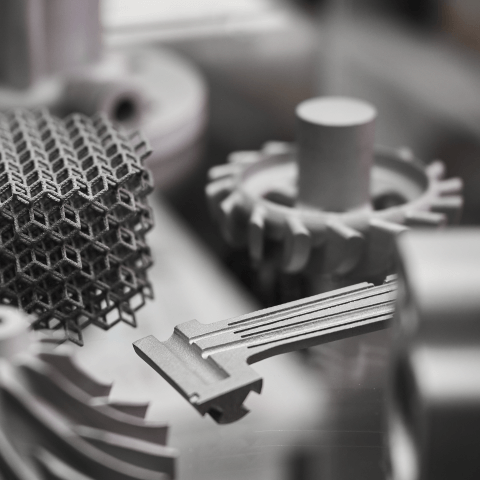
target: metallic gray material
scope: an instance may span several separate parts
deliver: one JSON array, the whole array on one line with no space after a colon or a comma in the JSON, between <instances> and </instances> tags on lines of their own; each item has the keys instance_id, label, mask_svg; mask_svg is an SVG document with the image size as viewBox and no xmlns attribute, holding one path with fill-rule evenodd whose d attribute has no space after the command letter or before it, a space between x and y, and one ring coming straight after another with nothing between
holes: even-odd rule
<instances>
[{"instance_id":1,"label":"metallic gray material","mask_svg":"<svg viewBox=\"0 0 480 480\"><path fill-rule=\"evenodd\" d=\"M48 76L84 66L98 59L100 54L101 38L101 30L98 12L100 0L2 0L0 6L0 85L15 88L26 88Z\"/></svg>"},{"instance_id":2,"label":"metallic gray material","mask_svg":"<svg viewBox=\"0 0 480 480\"><path fill-rule=\"evenodd\" d=\"M230 155L228 164L212 167L206 192L213 218L218 222L225 240L234 247L248 247L250 258L258 264L273 261L277 269L287 273L306 272L312 277L331 276L351 283L373 278L383 278L393 271L395 237L410 227L434 228L457 221L462 208L462 181L458 178L444 179L444 165L437 160L426 167L409 152L402 149L375 148L372 161L371 147L374 109L366 106L360 125L346 126L348 120L334 108L324 119L316 110L308 115L318 122L300 120L297 145L270 141L259 151L236 152ZM270 260L265 249L269 241L279 243L281 254ZM325 100L313 99L300 104L297 114L306 116L301 107ZM328 129L324 124L337 122L340 126Z\"/></svg>"},{"instance_id":3,"label":"metallic gray material","mask_svg":"<svg viewBox=\"0 0 480 480\"><path fill-rule=\"evenodd\" d=\"M365 207L370 204L370 172L373 165L374 135L374 124L377 113L374 107L366 102L346 97L321 97L307 100L299 104L296 109L299 171L298 180L298 195L297 200L300 205L307 205L324 211L339 212Z\"/></svg>"},{"instance_id":4,"label":"metallic gray material","mask_svg":"<svg viewBox=\"0 0 480 480\"><path fill-rule=\"evenodd\" d=\"M480 461L478 455L478 446L480 442L480 353L478 341L480 337L480 230L466 229L433 234L424 232L412 232L398 240L398 247L402 265L399 286L395 346L392 358L389 406L389 452L392 480L444 480L456 478L475 480L480 478Z\"/></svg>"},{"instance_id":5,"label":"metallic gray material","mask_svg":"<svg viewBox=\"0 0 480 480\"><path fill-rule=\"evenodd\" d=\"M94 480L101 479L124 480L157 480L174 478L177 451L166 446L167 425L157 422L144 421L147 405L118 402L111 403L108 398L112 385L101 383L80 369L73 360L69 350L61 347L54 350L31 339L33 346L12 358L5 358L3 345L10 337L15 343L18 329L28 336L27 330L29 323L25 315L9 307L0 306L0 335L2 339L0 369L0 475L13 480ZM12 333L11 324L16 324L16 330Z\"/></svg>"},{"instance_id":6,"label":"metallic gray material","mask_svg":"<svg viewBox=\"0 0 480 480\"><path fill-rule=\"evenodd\" d=\"M152 190L151 177L142 164L149 152L146 143L138 133L126 135L116 128L103 115L90 119L81 115L73 115L62 121L44 111L18 110L0 117L0 303L18 306L24 311L37 315L32 325L36 328L64 328L68 339L82 345L81 329L92 323L106 330L121 321L135 325L135 313L152 294L146 272L151 264L150 252L144 237L153 224L146 197Z\"/></svg>"},{"instance_id":7,"label":"metallic gray material","mask_svg":"<svg viewBox=\"0 0 480 480\"><path fill-rule=\"evenodd\" d=\"M206 127L208 107L206 82L194 64L164 48L142 46L105 51L102 44L100 0L1 0L0 5L0 111L15 108L46 108L62 118L72 113L80 113L90 116L102 111L115 123L129 129L141 129L150 142L154 153L148 160L153 170L156 184L165 187L174 187L193 170L200 157L203 134Z\"/></svg>"},{"instance_id":8,"label":"metallic gray material","mask_svg":"<svg viewBox=\"0 0 480 480\"><path fill-rule=\"evenodd\" d=\"M260 393L263 379L248 365L274 355L385 328L393 313L395 293L395 281L390 277L383 286L375 286L365 283L323 294L208 325L201 324L194 320L177 326L171 338L162 343L151 335L133 343L136 353L178 390L203 416L207 412L219 423L228 423L238 420L249 411L242 405L250 390Z\"/></svg>"},{"instance_id":9,"label":"metallic gray material","mask_svg":"<svg viewBox=\"0 0 480 480\"><path fill-rule=\"evenodd\" d=\"M43 0L45 7L45 23L46 51L48 55L48 66L49 72L66 72L76 68L81 68L100 60L102 49L102 27L99 16L100 0L71 0L67 2L63 0Z\"/></svg>"}]
</instances>

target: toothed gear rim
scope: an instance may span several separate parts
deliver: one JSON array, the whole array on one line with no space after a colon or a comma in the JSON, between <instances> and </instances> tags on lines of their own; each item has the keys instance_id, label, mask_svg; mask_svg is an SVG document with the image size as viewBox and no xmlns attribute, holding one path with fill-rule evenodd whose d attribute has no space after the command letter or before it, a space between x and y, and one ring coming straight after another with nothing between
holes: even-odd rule
<instances>
[{"instance_id":1,"label":"toothed gear rim","mask_svg":"<svg viewBox=\"0 0 480 480\"><path fill-rule=\"evenodd\" d=\"M388 463L386 477L392 480L424 480L457 479L474 480L480 478L480 463L478 455L480 436L480 355L479 343L480 289L480 230L476 228L455 228L436 235L423 231L412 231L398 240L399 273L396 319L393 325L386 416L388 427L386 441Z\"/></svg>"},{"instance_id":2,"label":"toothed gear rim","mask_svg":"<svg viewBox=\"0 0 480 480\"><path fill-rule=\"evenodd\" d=\"M251 258L256 262L264 260L264 244L268 239L283 243L283 256L280 262L283 271L293 273L309 269L322 273L343 276L359 274L364 278L382 274L393 263L394 237L411 226L438 227L457 220L462 207L462 181L457 178L445 180L443 162L437 161L425 167L407 151L376 147L372 172L371 196L373 205L383 203L383 209L375 209L371 206L346 212L326 212L295 204L297 169L295 148L292 144L273 142L266 144L261 151L236 152L229 156L229 164L213 167L209 173L210 183L205 190L213 215L218 221L224 237L234 247L248 247Z\"/></svg>"},{"instance_id":3,"label":"toothed gear rim","mask_svg":"<svg viewBox=\"0 0 480 480\"><path fill-rule=\"evenodd\" d=\"M81 330L92 323L106 330L121 321L135 325L135 313L152 294L146 272L153 262L144 236L153 227L153 219L146 197L153 190L151 177L142 162L150 153L145 141L137 132L127 135L115 127L102 115L90 118L76 114L61 120L44 111L17 110L6 114L0 114L0 303L13 305L37 316L34 328L65 329L66 337L75 343L83 344Z\"/></svg>"},{"instance_id":4,"label":"toothed gear rim","mask_svg":"<svg viewBox=\"0 0 480 480\"><path fill-rule=\"evenodd\" d=\"M144 420L149 403L112 402L108 398L113 385L100 382L78 367L68 348L61 347L54 349L34 340L42 335L27 331L29 322L25 314L11 307L0 306L0 337L2 341L0 351L0 477L15 480L96 480L100 479L119 480L165 480L174 478L177 453L175 449L166 446L168 427L165 423ZM33 347L17 350L15 356L9 357L12 350L7 342L17 343L19 332L30 338Z\"/></svg>"}]
</instances>

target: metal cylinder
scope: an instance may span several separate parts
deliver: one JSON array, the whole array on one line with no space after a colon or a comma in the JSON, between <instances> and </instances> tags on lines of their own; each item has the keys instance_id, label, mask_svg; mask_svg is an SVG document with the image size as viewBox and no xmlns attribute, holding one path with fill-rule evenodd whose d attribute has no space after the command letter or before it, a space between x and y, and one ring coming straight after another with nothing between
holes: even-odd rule
<instances>
[{"instance_id":1,"label":"metal cylinder","mask_svg":"<svg viewBox=\"0 0 480 480\"><path fill-rule=\"evenodd\" d=\"M99 0L2 0L0 4L0 86L5 87L24 89L31 87L40 80L50 75L67 71L91 63L99 58L101 51L101 29L99 11Z\"/></svg>"},{"instance_id":2,"label":"metal cylinder","mask_svg":"<svg viewBox=\"0 0 480 480\"><path fill-rule=\"evenodd\" d=\"M400 274L397 298L394 347L392 352L388 410L388 443L391 480L449 480L455 478L473 480L480 478L480 464L478 453L480 438L480 349L479 345L480 287L480 231L476 229L456 229L440 233L424 231L408 232L397 240Z\"/></svg>"},{"instance_id":3,"label":"metal cylinder","mask_svg":"<svg viewBox=\"0 0 480 480\"><path fill-rule=\"evenodd\" d=\"M374 133L374 124L377 113L375 108L367 102L345 97L321 97L307 100L299 104L296 109L297 125L298 162L299 166L297 203L332 212L339 212L366 207L370 202L370 172L373 161Z\"/></svg>"},{"instance_id":4,"label":"metal cylinder","mask_svg":"<svg viewBox=\"0 0 480 480\"><path fill-rule=\"evenodd\" d=\"M45 32L45 46L47 54L48 69L50 73L64 72L74 68L82 67L99 60L102 46L100 14L100 0L45 0L44 24Z\"/></svg>"},{"instance_id":5,"label":"metal cylinder","mask_svg":"<svg viewBox=\"0 0 480 480\"><path fill-rule=\"evenodd\" d=\"M43 0L7 0L0 2L0 83L1 87L27 88L46 73L45 29L43 28L44 22L45 5Z\"/></svg>"}]
</instances>

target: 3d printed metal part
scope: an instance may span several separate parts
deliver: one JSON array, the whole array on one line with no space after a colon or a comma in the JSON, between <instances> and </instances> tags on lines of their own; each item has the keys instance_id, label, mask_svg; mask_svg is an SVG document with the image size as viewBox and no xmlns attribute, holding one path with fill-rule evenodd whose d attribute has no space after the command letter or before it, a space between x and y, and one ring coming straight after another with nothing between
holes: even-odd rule
<instances>
[{"instance_id":1,"label":"3d printed metal part","mask_svg":"<svg viewBox=\"0 0 480 480\"><path fill-rule=\"evenodd\" d=\"M177 326L171 338L161 343L153 335L134 342L134 348L138 355L159 373L187 399L203 416L207 412L219 423L228 423L238 420L249 411L242 404L250 391L261 392L262 378L248 365L274 355L384 328L393 315L395 292L394 278L390 278L382 285L376 286L366 283L360 284L223 321L207 325L201 324L194 320Z\"/></svg>"},{"instance_id":2,"label":"3d printed metal part","mask_svg":"<svg viewBox=\"0 0 480 480\"><path fill-rule=\"evenodd\" d=\"M81 329L92 323L106 330L120 321L135 325L135 312L152 293L146 272L152 261L144 237L154 223L145 197L153 190L150 175L141 164L149 153L146 143L139 134L125 135L117 129L103 116L89 118L75 114L61 121L44 111L19 110L0 116L0 303L14 305L35 316L34 328L64 328L68 339L82 345Z\"/></svg>"},{"instance_id":3,"label":"3d printed metal part","mask_svg":"<svg viewBox=\"0 0 480 480\"><path fill-rule=\"evenodd\" d=\"M436 161L426 167L405 149L374 148L374 122L377 111L368 103L349 98L325 97L305 101L297 107L297 145L277 142L269 142L259 151L234 152L230 155L228 164L214 167L209 172L210 183L205 190L213 216L218 222L224 237L233 247L248 247L250 258L257 263L265 262L271 252L266 248L267 242L278 242L281 254L275 260L279 270L289 273L305 271L313 275L328 275L356 282L367 279L382 278L393 269L395 236L411 227L436 227L457 221L462 205L462 181L457 178L445 180L443 163Z\"/></svg>"},{"instance_id":4,"label":"3d printed metal part","mask_svg":"<svg viewBox=\"0 0 480 480\"><path fill-rule=\"evenodd\" d=\"M16 308L0 306L0 477L15 480L96 480L100 479L123 480L157 480L174 478L177 451L166 446L167 426L162 423L144 421L148 404L109 402L108 397L112 386L99 382L77 367L67 349L60 347L54 350L35 340L34 336L42 334L29 332L27 317Z\"/></svg>"}]
</instances>

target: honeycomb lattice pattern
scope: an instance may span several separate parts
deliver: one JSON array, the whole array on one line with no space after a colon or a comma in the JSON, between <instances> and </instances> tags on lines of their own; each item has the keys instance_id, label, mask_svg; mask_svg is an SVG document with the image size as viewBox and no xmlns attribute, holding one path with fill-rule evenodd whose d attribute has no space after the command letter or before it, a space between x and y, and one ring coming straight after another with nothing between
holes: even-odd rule
<instances>
[{"instance_id":1,"label":"honeycomb lattice pattern","mask_svg":"<svg viewBox=\"0 0 480 480\"><path fill-rule=\"evenodd\" d=\"M81 329L92 323L106 330L121 321L135 325L135 313L153 293L145 272L152 263L150 251L145 242L145 235L153 225L152 214L145 197L152 191L151 177L141 164L149 153L145 142L138 133L128 136L118 130L102 115L91 118L76 114L61 120L44 111L18 111L0 115L0 303L14 305L36 316L35 328L65 329L66 337L78 344L83 344Z\"/></svg>"}]
</instances>

